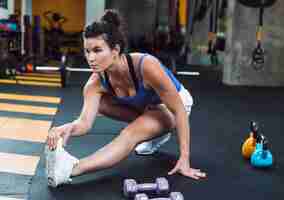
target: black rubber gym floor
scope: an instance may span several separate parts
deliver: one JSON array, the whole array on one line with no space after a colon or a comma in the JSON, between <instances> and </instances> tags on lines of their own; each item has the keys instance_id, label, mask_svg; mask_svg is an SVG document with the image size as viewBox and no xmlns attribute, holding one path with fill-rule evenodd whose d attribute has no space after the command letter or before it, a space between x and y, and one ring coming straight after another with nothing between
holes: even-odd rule
<instances>
[{"instance_id":1,"label":"black rubber gym floor","mask_svg":"<svg viewBox=\"0 0 284 200\"><path fill-rule=\"evenodd\" d=\"M186 200L191 199L197 200L220 199L229 200L252 199L265 200L269 199L278 200L283 199L284 171L284 150L283 146L284 136L283 132L284 128L284 92L283 88L261 87L232 87L214 83L214 81L190 80L182 80L185 86L191 89L195 102L192 112L191 119L192 140L191 145L191 161L192 167L200 168L208 173L208 178L198 181L183 177L179 175L167 176L167 172L173 167L178 156L177 152L178 148L176 138L172 137L171 141L161 148L159 152L152 156L138 156L133 153L130 157L113 168L95 173L89 174L74 178L71 185L65 185L54 189L47 186L44 170L44 157L43 152L28 195L30 200L49 200L53 199L60 200L66 199L71 200L120 200L124 199L122 190L124 178L133 178L140 182L153 182L156 177L164 176L168 178L172 191L182 192ZM93 152L112 140L126 124L111 120L104 117L98 117L93 128L88 135L71 139L67 148L70 153L80 158ZM265 170L255 169L241 157L241 144L248 137L250 120L257 120L260 124L260 130L269 140L271 150L275 159L274 167ZM81 87L65 88L63 94L63 100L54 121L54 126L74 119L78 116L82 104Z\"/></svg>"}]
</instances>

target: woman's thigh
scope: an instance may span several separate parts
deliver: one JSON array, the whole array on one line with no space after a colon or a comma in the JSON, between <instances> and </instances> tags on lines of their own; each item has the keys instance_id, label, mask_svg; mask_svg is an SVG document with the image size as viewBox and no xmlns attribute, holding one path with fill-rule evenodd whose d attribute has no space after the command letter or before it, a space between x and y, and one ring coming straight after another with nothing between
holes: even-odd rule
<instances>
[{"instance_id":1,"label":"woman's thigh","mask_svg":"<svg viewBox=\"0 0 284 200\"><path fill-rule=\"evenodd\" d=\"M137 136L138 142L151 139L160 135L168 131L175 129L176 127L175 117L171 111L167 108L165 104L156 105L150 106L138 117L126 127L123 131L130 132L133 136ZM188 116L190 116L191 110L193 103L193 99L189 91L184 88L182 88L179 95L183 103Z\"/></svg>"},{"instance_id":2,"label":"woman's thigh","mask_svg":"<svg viewBox=\"0 0 284 200\"><path fill-rule=\"evenodd\" d=\"M122 133L127 133L134 137L131 139L135 139L137 143L148 140L161 135L161 134L174 128L175 126L175 122L173 114L171 113L165 105L161 104L149 109L146 109L143 114L142 114L133 121L126 126L122 131Z\"/></svg>"}]
</instances>

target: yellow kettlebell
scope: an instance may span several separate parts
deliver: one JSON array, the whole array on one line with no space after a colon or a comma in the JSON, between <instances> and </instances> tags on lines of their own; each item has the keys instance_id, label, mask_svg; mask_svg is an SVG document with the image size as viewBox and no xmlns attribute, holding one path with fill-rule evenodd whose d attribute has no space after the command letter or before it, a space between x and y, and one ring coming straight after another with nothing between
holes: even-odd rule
<instances>
[{"instance_id":1,"label":"yellow kettlebell","mask_svg":"<svg viewBox=\"0 0 284 200\"><path fill-rule=\"evenodd\" d=\"M245 159L250 159L250 158L252 154L255 150L256 143L256 139L258 134L258 124L256 122L252 121L250 123L250 131L249 136L245 141L242 146L242 154Z\"/></svg>"}]
</instances>

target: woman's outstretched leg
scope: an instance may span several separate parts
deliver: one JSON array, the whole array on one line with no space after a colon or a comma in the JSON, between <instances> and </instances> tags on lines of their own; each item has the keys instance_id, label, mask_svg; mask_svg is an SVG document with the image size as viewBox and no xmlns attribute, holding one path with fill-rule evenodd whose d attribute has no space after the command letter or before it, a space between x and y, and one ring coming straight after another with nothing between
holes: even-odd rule
<instances>
[{"instance_id":1,"label":"woman's outstretched leg","mask_svg":"<svg viewBox=\"0 0 284 200\"><path fill-rule=\"evenodd\" d=\"M72 172L72 176L80 175L88 172L92 172L108 168L113 166L128 156L138 143L143 141L148 140L159 135L162 131L170 129L174 126L174 122L173 117L165 108L160 108L162 109L150 110L147 111L128 125L114 140L96 152L91 155L80 160L79 164L74 167Z\"/></svg>"}]
</instances>

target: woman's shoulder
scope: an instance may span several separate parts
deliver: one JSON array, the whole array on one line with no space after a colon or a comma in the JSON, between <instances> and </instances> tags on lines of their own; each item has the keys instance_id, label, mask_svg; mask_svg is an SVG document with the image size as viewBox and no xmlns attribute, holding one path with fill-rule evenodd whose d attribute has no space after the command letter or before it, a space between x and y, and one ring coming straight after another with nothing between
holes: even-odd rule
<instances>
[{"instance_id":1,"label":"woman's shoulder","mask_svg":"<svg viewBox=\"0 0 284 200\"><path fill-rule=\"evenodd\" d=\"M160 63L158 59L154 56L150 54L146 53L134 52L129 54L131 57L133 61L134 66L138 66L143 64L146 59L147 61L147 63Z\"/></svg>"},{"instance_id":2,"label":"woman's shoulder","mask_svg":"<svg viewBox=\"0 0 284 200\"><path fill-rule=\"evenodd\" d=\"M92 74L89 78L84 87L84 91L87 92L89 91L96 92L100 93L103 92L103 87L102 87L100 78L99 74L95 73L92 73Z\"/></svg>"},{"instance_id":3,"label":"woman's shoulder","mask_svg":"<svg viewBox=\"0 0 284 200\"><path fill-rule=\"evenodd\" d=\"M139 52L133 52L131 53L127 53L131 56L132 60L134 60L135 61L140 59L144 54Z\"/></svg>"},{"instance_id":4,"label":"woman's shoulder","mask_svg":"<svg viewBox=\"0 0 284 200\"><path fill-rule=\"evenodd\" d=\"M154 57L154 56L148 53L134 52L130 52L132 53L127 53L133 58L140 58L144 56L149 56Z\"/></svg>"}]
</instances>

